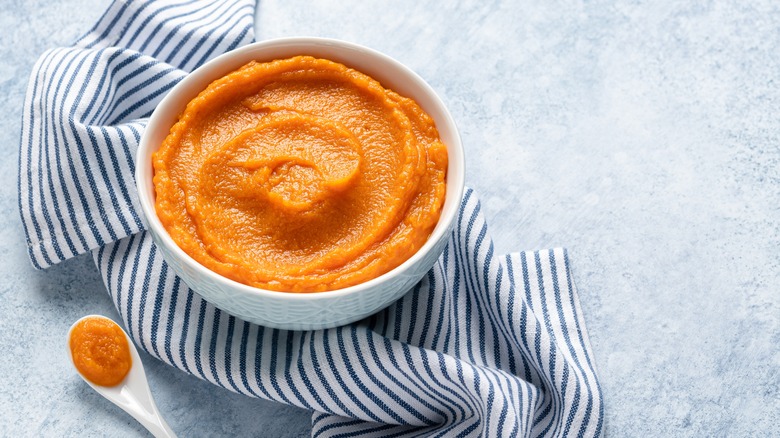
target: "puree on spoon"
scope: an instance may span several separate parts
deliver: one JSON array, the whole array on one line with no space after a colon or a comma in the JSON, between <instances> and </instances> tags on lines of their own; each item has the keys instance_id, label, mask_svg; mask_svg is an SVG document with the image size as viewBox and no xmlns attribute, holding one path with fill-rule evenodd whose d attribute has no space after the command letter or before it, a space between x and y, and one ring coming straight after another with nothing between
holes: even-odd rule
<instances>
[{"instance_id":1,"label":"puree on spoon","mask_svg":"<svg viewBox=\"0 0 780 438\"><path fill-rule=\"evenodd\" d=\"M157 215L174 241L195 260L219 274L248 285L277 291L310 292L338 289L364 282L391 270L413 255L425 242L438 222L445 194L447 154L432 119L412 100L396 94L369 76L329 60L300 56L266 63L252 62L213 82L188 104L153 159Z\"/></svg>"},{"instance_id":2,"label":"puree on spoon","mask_svg":"<svg viewBox=\"0 0 780 438\"><path fill-rule=\"evenodd\" d=\"M75 325L70 334L69 343L74 365L82 376L94 384L104 386L115 386L122 382L132 366L132 362L129 344L123 330L115 323L108 318L90 317L82 320Z\"/></svg>"}]
</instances>

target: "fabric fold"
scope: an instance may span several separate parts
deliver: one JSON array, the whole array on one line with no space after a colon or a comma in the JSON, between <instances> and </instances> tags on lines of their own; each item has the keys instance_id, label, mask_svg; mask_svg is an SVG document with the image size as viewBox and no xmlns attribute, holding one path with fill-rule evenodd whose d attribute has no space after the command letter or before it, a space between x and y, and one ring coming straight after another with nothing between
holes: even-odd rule
<instances>
[{"instance_id":1,"label":"fabric fold","mask_svg":"<svg viewBox=\"0 0 780 438\"><path fill-rule=\"evenodd\" d=\"M113 2L92 30L71 47L47 51L33 69L25 100L19 166L19 206L32 264L41 269L89 250L132 340L151 355L175 367L234 392L311 409L313 436L600 436L603 432L603 400L566 250L558 249L497 255L475 193L468 189L445 251L423 280L392 306L364 320L342 327L317 331L283 331L250 324L212 306L193 291L169 268L144 226L133 179L135 151L148 116L167 91L194 68L217 55L252 40L254 2L245 0L153 1Z\"/></svg>"},{"instance_id":2,"label":"fabric fold","mask_svg":"<svg viewBox=\"0 0 780 438\"><path fill-rule=\"evenodd\" d=\"M135 2L114 1L94 27L71 47L48 50L34 66L28 85L23 115L19 168L19 205L30 257L35 268L44 268L145 229L134 183L134 156L147 118L169 90L191 70L212 58L253 40L254 0L209 1L170 1L148 0Z\"/></svg>"}]
</instances>

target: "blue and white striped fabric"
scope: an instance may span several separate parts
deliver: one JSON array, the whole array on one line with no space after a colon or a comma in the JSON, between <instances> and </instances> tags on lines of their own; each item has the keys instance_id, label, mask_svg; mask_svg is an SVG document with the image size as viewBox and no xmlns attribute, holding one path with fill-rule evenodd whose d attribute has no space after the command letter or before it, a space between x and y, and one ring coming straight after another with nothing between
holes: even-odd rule
<instances>
[{"instance_id":1,"label":"blue and white striped fabric","mask_svg":"<svg viewBox=\"0 0 780 438\"><path fill-rule=\"evenodd\" d=\"M92 30L71 47L47 51L35 66L27 89L20 148L19 205L32 263L40 269L90 250L131 337L142 348L166 363L233 391L312 409L313 436L600 436L603 432L603 404L595 367L566 252L559 249L499 256L495 254L475 193L467 190L456 226L444 254L423 280L395 305L363 321L340 328L309 332L280 331L249 324L217 309L192 292L166 265L145 228L133 182L134 153L147 117L164 94L188 72L208 59L253 40L253 0L115 1Z\"/></svg>"}]
</instances>

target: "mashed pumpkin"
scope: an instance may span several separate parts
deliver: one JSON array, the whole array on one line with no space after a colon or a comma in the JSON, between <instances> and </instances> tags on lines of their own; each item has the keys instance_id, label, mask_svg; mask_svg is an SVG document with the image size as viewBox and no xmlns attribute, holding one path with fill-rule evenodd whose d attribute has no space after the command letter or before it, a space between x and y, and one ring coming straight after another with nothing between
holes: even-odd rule
<instances>
[{"instance_id":1,"label":"mashed pumpkin","mask_svg":"<svg viewBox=\"0 0 780 438\"><path fill-rule=\"evenodd\" d=\"M82 320L74 327L70 335L69 343L74 365L83 377L95 384L103 386L115 386L122 382L132 366L130 348L126 336L120 327L108 318L98 317L90 317Z\"/></svg>"},{"instance_id":2,"label":"mashed pumpkin","mask_svg":"<svg viewBox=\"0 0 780 438\"><path fill-rule=\"evenodd\" d=\"M367 75L328 60L301 56L266 63L252 62L215 81L190 102L153 158L157 214L174 241L199 263L224 276L251 286L280 291L305 292L332 290L354 285L378 276L401 264L423 245L437 223L444 200L447 154L432 119L412 100L398 95Z\"/></svg>"}]
</instances>

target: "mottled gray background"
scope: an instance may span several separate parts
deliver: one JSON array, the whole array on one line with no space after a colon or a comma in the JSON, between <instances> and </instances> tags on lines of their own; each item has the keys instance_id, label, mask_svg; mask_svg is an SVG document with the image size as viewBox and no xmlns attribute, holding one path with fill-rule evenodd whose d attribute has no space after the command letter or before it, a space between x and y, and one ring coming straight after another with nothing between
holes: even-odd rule
<instances>
[{"instance_id":1,"label":"mottled gray background","mask_svg":"<svg viewBox=\"0 0 780 438\"><path fill-rule=\"evenodd\" d=\"M258 4L257 39L301 35L336 37L376 48L411 66L434 87L451 110L461 130L467 154L467 183L479 192L499 252L559 246L568 247L606 399L606 428L611 436L780 436L780 11L778 1L529 2L525 1L267 1ZM0 13L0 146L6 159L0 162L0 395L0 436L145 436L133 419L96 396L71 370L65 360L64 334L72 321L89 312L117 316L89 257L80 257L40 273L28 265L17 209L16 174L20 113L27 77L37 56L47 48L69 44L99 17L109 0L4 0ZM173 428L183 436L307 436L310 416L304 410L247 398L213 386L144 356L154 395Z\"/></svg>"}]
</instances>

